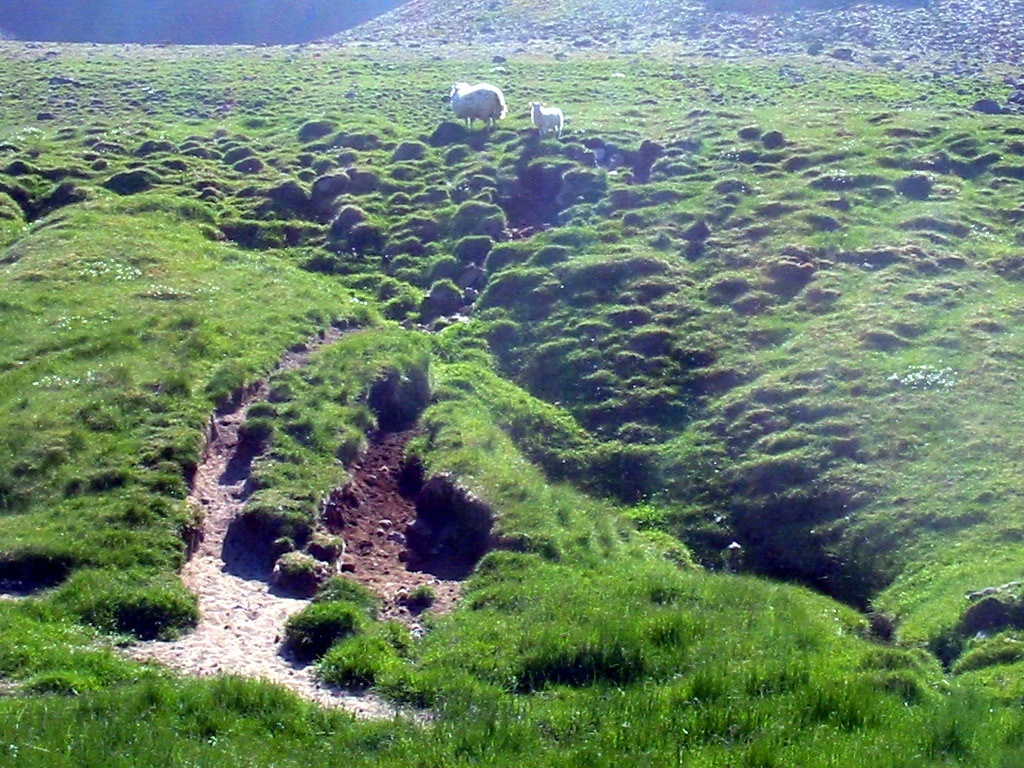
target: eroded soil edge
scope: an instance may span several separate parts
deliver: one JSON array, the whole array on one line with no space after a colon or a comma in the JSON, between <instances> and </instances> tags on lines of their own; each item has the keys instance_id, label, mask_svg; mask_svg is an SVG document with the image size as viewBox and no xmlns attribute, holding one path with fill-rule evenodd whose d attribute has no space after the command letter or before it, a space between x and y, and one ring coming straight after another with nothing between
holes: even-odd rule
<instances>
[{"instance_id":1,"label":"eroded soil edge","mask_svg":"<svg viewBox=\"0 0 1024 768\"><path fill-rule=\"evenodd\" d=\"M306 606L309 601L276 593L269 584L270 574L262 550L247 550L231 542L224 550L231 523L244 509L249 473L254 456L239 434L250 406L265 397L269 387L264 382L242 393L234 402L211 418L202 459L193 480L189 502L202 510L203 528L192 555L180 573L186 586L198 596L200 619L195 630L175 641L139 643L130 650L134 658L162 663L191 675L236 675L264 679L283 686L323 706L338 707L367 718L393 718L397 713L395 708L370 693L344 691L322 684L313 677L312 666L291 660L281 647L286 619ZM418 616L405 605L405 596L417 585L430 584L438 597L432 611L450 608L458 594L457 581L438 579L426 572L410 570L405 563L402 529L414 520L414 504L399 494L396 473L408 435L384 435L376 436L369 450L352 469L353 480L346 486L361 499L356 510L349 510L347 575L368 585L384 599L383 618L396 618L418 629ZM290 352L280 363L281 368L302 366L312 349L305 347ZM334 340L331 333L318 344Z\"/></svg>"}]
</instances>

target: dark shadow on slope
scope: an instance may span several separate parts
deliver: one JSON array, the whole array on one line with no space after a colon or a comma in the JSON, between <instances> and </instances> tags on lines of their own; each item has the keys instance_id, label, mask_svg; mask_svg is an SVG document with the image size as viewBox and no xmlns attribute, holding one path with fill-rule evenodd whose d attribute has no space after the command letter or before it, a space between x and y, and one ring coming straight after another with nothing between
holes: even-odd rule
<instances>
[{"instance_id":1,"label":"dark shadow on slope","mask_svg":"<svg viewBox=\"0 0 1024 768\"><path fill-rule=\"evenodd\" d=\"M26 596L47 588L58 585L66 579L76 564L71 555L57 552L53 553L42 551L21 551L7 554L0 562L0 593L16 596Z\"/></svg>"},{"instance_id":2,"label":"dark shadow on slope","mask_svg":"<svg viewBox=\"0 0 1024 768\"><path fill-rule=\"evenodd\" d=\"M252 516L242 515L231 521L226 534L221 553L224 571L244 579L265 581L269 579L274 562L273 541L272 534Z\"/></svg>"},{"instance_id":3,"label":"dark shadow on slope","mask_svg":"<svg viewBox=\"0 0 1024 768\"><path fill-rule=\"evenodd\" d=\"M286 551L304 547L313 532L309 523L296 517L281 516L260 510L249 510L232 520L226 533L221 554L225 572L247 579L266 581L270 579L275 562Z\"/></svg>"},{"instance_id":4,"label":"dark shadow on slope","mask_svg":"<svg viewBox=\"0 0 1024 768\"><path fill-rule=\"evenodd\" d=\"M415 502L416 520L406 531L408 563L410 569L429 573L439 578L459 580L467 578L479 561L493 546L491 534L494 520L493 510L484 502L457 484L451 475L444 473L431 477L417 493Z\"/></svg>"},{"instance_id":5,"label":"dark shadow on slope","mask_svg":"<svg viewBox=\"0 0 1024 768\"><path fill-rule=\"evenodd\" d=\"M887 585L888 576L865 562L853 561L841 555L836 545L841 536L837 523L856 510L858 506L853 493L839 489L810 489L814 479L807 478L803 490L798 482L787 491L782 491L775 502L762 499L762 504L735 504L731 515L732 529L738 543L742 545L739 562L730 564L731 568L782 581L802 584L862 611L869 609L871 598Z\"/></svg>"},{"instance_id":6,"label":"dark shadow on slope","mask_svg":"<svg viewBox=\"0 0 1024 768\"><path fill-rule=\"evenodd\" d=\"M247 430L244 426L239 431L239 441L235 453L232 455L218 481L223 486L234 486L238 489L234 493L235 497L241 501L248 497L251 492L248 484L252 471L253 460L265 450L265 441L251 430Z\"/></svg>"},{"instance_id":7,"label":"dark shadow on slope","mask_svg":"<svg viewBox=\"0 0 1024 768\"><path fill-rule=\"evenodd\" d=\"M430 391L428 369L410 366L408 370L391 369L384 372L371 384L366 401L377 418L379 427L382 432L400 432L412 428L430 400Z\"/></svg>"}]
</instances>

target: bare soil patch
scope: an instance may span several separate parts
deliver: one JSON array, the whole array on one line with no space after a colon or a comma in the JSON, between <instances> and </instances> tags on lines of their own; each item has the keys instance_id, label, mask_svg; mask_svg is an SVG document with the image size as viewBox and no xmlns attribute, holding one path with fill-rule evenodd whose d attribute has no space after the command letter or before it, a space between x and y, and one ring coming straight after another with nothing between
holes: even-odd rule
<instances>
[{"instance_id":1,"label":"bare soil patch","mask_svg":"<svg viewBox=\"0 0 1024 768\"><path fill-rule=\"evenodd\" d=\"M417 587L428 586L435 596L429 610L438 614L451 610L459 596L461 579L468 575L457 563L425 557L409 549L407 531L416 521L415 494L420 486L414 470L404 465L405 445L414 434L413 430L398 432L380 432L372 436L369 447L350 469L352 481L331 493L325 506L325 519L330 530L342 536L347 544L341 564L341 572L370 588L383 599L382 618L403 621L415 632L422 631L420 607L408 598Z\"/></svg>"}]
</instances>

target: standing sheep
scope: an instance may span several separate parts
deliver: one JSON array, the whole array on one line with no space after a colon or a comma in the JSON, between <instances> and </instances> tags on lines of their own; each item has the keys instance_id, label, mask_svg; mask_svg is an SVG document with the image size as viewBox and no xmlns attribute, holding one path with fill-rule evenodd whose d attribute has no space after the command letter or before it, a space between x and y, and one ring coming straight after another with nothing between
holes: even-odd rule
<instances>
[{"instance_id":1,"label":"standing sheep","mask_svg":"<svg viewBox=\"0 0 1024 768\"><path fill-rule=\"evenodd\" d=\"M477 119L485 121L488 127L493 127L498 119L504 118L507 113L507 105L502 91L495 86L485 83L470 85L466 83L456 83L452 87L448 97L454 114L459 118L464 120L467 128L471 128L473 120Z\"/></svg>"},{"instance_id":2,"label":"standing sheep","mask_svg":"<svg viewBox=\"0 0 1024 768\"><path fill-rule=\"evenodd\" d=\"M544 136L551 133L555 134L556 138L561 138L564 122L564 116L562 110L556 107L545 107L542 102L529 102L532 109L531 117L533 125L537 128L540 135Z\"/></svg>"}]
</instances>

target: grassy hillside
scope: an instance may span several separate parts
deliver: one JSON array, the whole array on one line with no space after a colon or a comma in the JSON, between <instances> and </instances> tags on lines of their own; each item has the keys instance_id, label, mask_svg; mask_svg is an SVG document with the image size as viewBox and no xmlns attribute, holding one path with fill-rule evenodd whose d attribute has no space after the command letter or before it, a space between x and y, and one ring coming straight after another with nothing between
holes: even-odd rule
<instances>
[{"instance_id":1,"label":"grassy hillside","mask_svg":"<svg viewBox=\"0 0 1024 768\"><path fill-rule=\"evenodd\" d=\"M977 113L971 105L1004 89L1001 82L860 66L829 57L678 61L584 50L568 57L338 48L219 49L32 47L0 43L0 304L6 332L0 345L0 584L11 599L0 600L0 746L17 766L305 764L312 749L330 760L380 765L1013 765L1020 745L1021 586L1018 461L1020 262L1024 127L1017 115ZM373 598L332 582L289 633L346 623L316 663L324 681L373 690L431 716L370 724L302 702L268 684L231 678L192 680L127 660L117 646L184 633L197 622L196 600L175 577L199 520L185 499L211 415L262 379L270 393L246 426L259 445L248 512L300 549L322 523L322 504L372 433L400 412L418 426L406 461L425 475L452 477L463 499L447 512L487 509L489 544L452 615L427 615L422 639L372 615ZM489 79L504 88L511 112L495 131L464 130L440 103L452 80ZM540 97L570 116L565 138L540 140L529 126L526 103ZM303 368L276 367L286 351L333 328L351 332L313 352ZM377 383L399 382L383 406Z\"/></svg>"}]
</instances>

